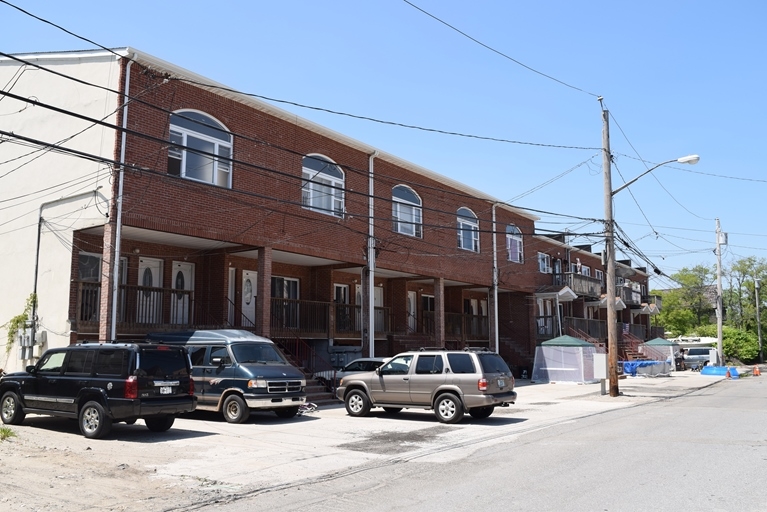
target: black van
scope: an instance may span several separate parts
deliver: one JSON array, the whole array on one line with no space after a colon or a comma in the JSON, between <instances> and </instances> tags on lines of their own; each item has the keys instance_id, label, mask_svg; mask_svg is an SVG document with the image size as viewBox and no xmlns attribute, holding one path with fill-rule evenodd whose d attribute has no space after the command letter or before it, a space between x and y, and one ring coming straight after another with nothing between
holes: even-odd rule
<instances>
[{"instance_id":1,"label":"black van","mask_svg":"<svg viewBox=\"0 0 767 512\"><path fill-rule=\"evenodd\" d=\"M271 340L243 330L202 330L166 333L150 333L147 340L169 344L185 345L191 359L195 393L198 398L197 409L221 412L228 423L242 423L248 418L251 410L272 410L281 418L290 418L296 415L300 406L306 402L306 377L300 370L289 363Z\"/></svg>"}]
</instances>

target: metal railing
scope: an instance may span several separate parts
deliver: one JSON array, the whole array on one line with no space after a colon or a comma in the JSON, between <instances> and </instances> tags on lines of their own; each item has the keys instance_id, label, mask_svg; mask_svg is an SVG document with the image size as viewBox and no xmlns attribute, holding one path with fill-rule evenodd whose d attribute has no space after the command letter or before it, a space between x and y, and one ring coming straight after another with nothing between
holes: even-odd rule
<instances>
[{"instance_id":1,"label":"metal railing","mask_svg":"<svg viewBox=\"0 0 767 512\"><path fill-rule=\"evenodd\" d=\"M605 321L595 319L591 319L571 317L565 317L564 322L566 328L572 328L580 332L584 333L590 338L601 340L607 340L607 326Z\"/></svg>"},{"instance_id":2,"label":"metal railing","mask_svg":"<svg viewBox=\"0 0 767 512\"><path fill-rule=\"evenodd\" d=\"M446 338L463 341L474 340L489 340L489 325L487 316L452 313L445 313L445 334Z\"/></svg>"},{"instance_id":3,"label":"metal railing","mask_svg":"<svg viewBox=\"0 0 767 512\"><path fill-rule=\"evenodd\" d=\"M602 291L602 281L596 278L572 272L565 272L563 273L553 274L553 284L560 286L568 286L575 293L579 296L583 297L600 298Z\"/></svg>"},{"instance_id":4,"label":"metal railing","mask_svg":"<svg viewBox=\"0 0 767 512\"><path fill-rule=\"evenodd\" d=\"M620 298L626 305L641 305L642 297L641 292L633 290L631 287L619 285L620 286L616 286L616 296Z\"/></svg>"}]
</instances>

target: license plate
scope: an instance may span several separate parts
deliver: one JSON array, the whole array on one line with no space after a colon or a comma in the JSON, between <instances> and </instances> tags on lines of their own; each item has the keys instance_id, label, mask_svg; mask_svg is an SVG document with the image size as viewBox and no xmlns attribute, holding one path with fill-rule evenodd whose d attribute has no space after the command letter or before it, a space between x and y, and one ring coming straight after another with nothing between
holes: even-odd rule
<instances>
[{"instance_id":1,"label":"license plate","mask_svg":"<svg viewBox=\"0 0 767 512\"><path fill-rule=\"evenodd\" d=\"M505 385L505 381L502 379L498 379L498 381L497 382L499 387L503 388Z\"/></svg>"},{"instance_id":2,"label":"license plate","mask_svg":"<svg viewBox=\"0 0 767 512\"><path fill-rule=\"evenodd\" d=\"M161 387L160 388L160 394L171 394L172 392L172 387L170 386L163 386Z\"/></svg>"}]
</instances>

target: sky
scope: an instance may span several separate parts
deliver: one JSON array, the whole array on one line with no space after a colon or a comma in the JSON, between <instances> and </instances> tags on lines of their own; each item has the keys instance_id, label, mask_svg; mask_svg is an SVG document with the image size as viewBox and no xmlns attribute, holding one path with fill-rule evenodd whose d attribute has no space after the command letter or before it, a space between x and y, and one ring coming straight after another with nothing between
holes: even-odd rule
<instances>
[{"instance_id":1,"label":"sky","mask_svg":"<svg viewBox=\"0 0 767 512\"><path fill-rule=\"evenodd\" d=\"M729 238L721 253L724 267L744 257L767 258L767 236L761 203L767 190L767 176L758 151L765 145L767 97L764 93L767 3L760 0L645 0L641 2L592 1L440 0L236 0L168 2L149 1L107 2L100 0L0 0L0 52L13 53L92 49L96 46L28 15L34 15L105 47L133 47L243 92L269 97L274 105L537 214L537 229L568 233L572 245L592 244L598 251L605 216L602 159L602 105L609 110L613 190L657 164L693 154L701 155L698 165L671 164L662 166L614 196L614 216L625 240L649 261L622 252L619 241L617 256L670 275L695 265L716 266L716 218ZM650 288L674 287L671 279L654 278ZM386 121L382 123L324 112L318 108ZM430 130L459 133L467 136L447 135ZM395 123L430 129L403 128Z\"/></svg>"}]
</instances>

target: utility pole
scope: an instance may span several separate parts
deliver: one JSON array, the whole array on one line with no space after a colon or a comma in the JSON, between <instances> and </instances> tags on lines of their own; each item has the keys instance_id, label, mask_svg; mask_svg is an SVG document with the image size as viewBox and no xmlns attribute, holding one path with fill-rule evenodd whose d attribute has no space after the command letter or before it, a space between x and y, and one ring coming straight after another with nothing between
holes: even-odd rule
<instances>
[{"instance_id":1,"label":"utility pole","mask_svg":"<svg viewBox=\"0 0 767 512\"><path fill-rule=\"evenodd\" d=\"M761 330L760 313L760 297L759 293L761 280L755 277L754 284L755 284L756 318L758 335L759 349L759 360L760 364L764 363L763 357L762 338Z\"/></svg>"},{"instance_id":2,"label":"utility pole","mask_svg":"<svg viewBox=\"0 0 767 512\"><path fill-rule=\"evenodd\" d=\"M611 159L609 135L609 111L602 107L602 114L603 125L602 136L603 166L604 188L605 233L606 273L607 328L608 342L608 375L610 383L609 393L611 397L619 397L618 373L617 313L615 299L616 287L614 243L614 232L612 198L613 194L611 180ZM603 97L599 97L600 105Z\"/></svg>"},{"instance_id":3,"label":"utility pole","mask_svg":"<svg viewBox=\"0 0 767 512\"><path fill-rule=\"evenodd\" d=\"M723 311L722 284L721 277L722 272L721 265L721 246L723 239L726 246L726 234L721 232L719 219L716 217L716 246L717 268L717 290L716 305L717 327L717 349L719 365L724 365L723 350Z\"/></svg>"}]
</instances>

